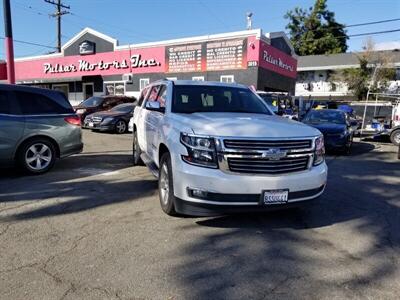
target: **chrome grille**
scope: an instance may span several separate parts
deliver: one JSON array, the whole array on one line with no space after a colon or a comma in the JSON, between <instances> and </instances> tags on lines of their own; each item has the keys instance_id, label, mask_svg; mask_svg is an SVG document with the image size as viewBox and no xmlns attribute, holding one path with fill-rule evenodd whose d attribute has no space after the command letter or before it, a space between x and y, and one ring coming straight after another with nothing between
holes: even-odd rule
<instances>
[{"instance_id":1,"label":"chrome grille","mask_svg":"<svg viewBox=\"0 0 400 300\"><path fill-rule=\"evenodd\" d=\"M310 155L305 156L287 157L278 160L271 160L260 157L229 157L227 158L229 170L232 172L246 173L257 174L272 174L272 175L288 173L303 171L307 169L309 163Z\"/></svg>"},{"instance_id":2,"label":"chrome grille","mask_svg":"<svg viewBox=\"0 0 400 300\"><path fill-rule=\"evenodd\" d=\"M102 120L102 118L100 117L92 117L93 124L94 123L100 123Z\"/></svg>"},{"instance_id":3,"label":"chrome grille","mask_svg":"<svg viewBox=\"0 0 400 300\"><path fill-rule=\"evenodd\" d=\"M224 144L225 148L229 149L252 150L267 150L273 148L278 148L282 150L291 150L310 149L312 146L312 141L309 139L305 139L303 140L224 140Z\"/></svg>"}]
</instances>

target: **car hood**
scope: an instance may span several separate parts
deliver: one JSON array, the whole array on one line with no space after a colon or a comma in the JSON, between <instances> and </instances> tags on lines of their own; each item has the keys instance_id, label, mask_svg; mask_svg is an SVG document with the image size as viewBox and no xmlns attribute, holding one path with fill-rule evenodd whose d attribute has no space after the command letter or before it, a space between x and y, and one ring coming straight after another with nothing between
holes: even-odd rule
<instances>
[{"instance_id":1,"label":"car hood","mask_svg":"<svg viewBox=\"0 0 400 300\"><path fill-rule=\"evenodd\" d=\"M320 131L324 134L336 134L344 132L346 128L346 125L342 124L328 123L323 123L319 124L306 124L308 125L318 129Z\"/></svg>"},{"instance_id":2,"label":"car hood","mask_svg":"<svg viewBox=\"0 0 400 300\"><path fill-rule=\"evenodd\" d=\"M92 117L103 117L101 118L108 117L112 117L123 116L127 114L123 112L113 111L99 111L101 112L97 112L90 115Z\"/></svg>"},{"instance_id":3,"label":"car hood","mask_svg":"<svg viewBox=\"0 0 400 300\"><path fill-rule=\"evenodd\" d=\"M181 123L181 128L190 128L194 134L215 136L234 137L282 138L293 137L307 137L320 135L319 131L302 123L290 120L282 117L271 115L244 113L194 113L192 114L174 114L176 121Z\"/></svg>"}]
</instances>

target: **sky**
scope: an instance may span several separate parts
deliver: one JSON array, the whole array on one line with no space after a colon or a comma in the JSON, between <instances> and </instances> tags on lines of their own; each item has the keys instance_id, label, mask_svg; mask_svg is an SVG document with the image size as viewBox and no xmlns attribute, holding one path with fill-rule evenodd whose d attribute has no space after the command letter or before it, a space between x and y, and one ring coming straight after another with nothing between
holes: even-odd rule
<instances>
[{"instance_id":1,"label":"sky","mask_svg":"<svg viewBox=\"0 0 400 300\"><path fill-rule=\"evenodd\" d=\"M71 13L62 17L62 38L63 44L85 27L90 27L117 39L121 45L155 41L202 35L244 30L246 26L246 12L253 12L253 28L261 28L264 32L275 31L286 31L287 20L283 17L287 11L298 6L306 8L313 5L315 0L159 0L61 0L64 4L69 5ZM13 23L13 33L14 39L50 46L56 46L56 20L48 15L55 12L55 7L42 0L11 0ZM335 13L336 20L347 25L390 19L400 18L400 0L328 0L328 8ZM348 28L347 34L355 34L396 29L400 29L400 21L380 24ZM398 32L376 35L371 36L379 49L384 49L389 46L400 48L400 31ZM15 56L20 57L44 54L55 49L23 44L15 42ZM359 51L367 37L355 37L348 41L349 51ZM5 57L4 45L0 50L0 59ZM4 38L4 26L1 27L0 35ZM3 20L3 9L0 9L0 16Z\"/></svg>"}]
</instances>

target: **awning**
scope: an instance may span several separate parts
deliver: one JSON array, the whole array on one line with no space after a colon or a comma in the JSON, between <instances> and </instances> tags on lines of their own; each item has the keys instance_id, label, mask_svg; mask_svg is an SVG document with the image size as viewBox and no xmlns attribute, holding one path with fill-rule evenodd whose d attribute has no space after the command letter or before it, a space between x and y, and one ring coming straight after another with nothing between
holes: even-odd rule
<instances>
[{"instance_id":1,"label":"awning","mask_svg":"<svg viewBox=\"0 0 400 300\"><path fill-rule=\"evenodd\" d=\"M37 84L56 83L69 82L82 81L82 76L75 76L77 77L58 78L35 79L25 80L17 80L17 84Z\"/></svg>"}]
</instances>

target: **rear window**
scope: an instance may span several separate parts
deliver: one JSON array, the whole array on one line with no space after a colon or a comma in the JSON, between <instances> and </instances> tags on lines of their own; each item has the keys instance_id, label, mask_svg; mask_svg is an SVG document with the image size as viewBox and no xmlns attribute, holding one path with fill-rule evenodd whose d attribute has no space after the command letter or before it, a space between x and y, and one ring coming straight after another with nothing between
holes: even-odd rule
<instances>
[{"instance_id":1,"label":"rear window","mask_svg":"<svg viewBox=\"0 0 400 300\"><path fill-rule=\"evenodd\" d=\"M20 106L22 113L27 115L28 114L62 114L73 113L73 110L70 104L63 94L59 93L53 93L53 99L39 93L34 93L22 91L16 91L15 94Z\"/></svg>"}]
</instances>

